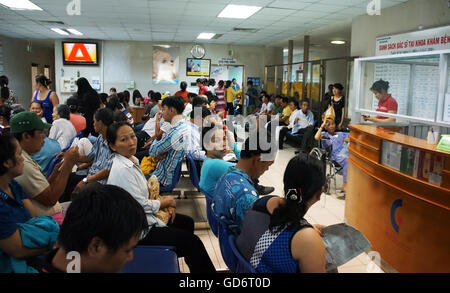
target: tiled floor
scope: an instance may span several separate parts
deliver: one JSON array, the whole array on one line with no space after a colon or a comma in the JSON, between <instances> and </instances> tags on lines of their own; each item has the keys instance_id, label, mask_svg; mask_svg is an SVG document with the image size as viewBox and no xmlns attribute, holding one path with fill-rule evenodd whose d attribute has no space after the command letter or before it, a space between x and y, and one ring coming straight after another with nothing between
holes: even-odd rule
<instances>
[{"instance_id":1,"label":"tiled floor","mask_svg":"<svg viewBox=\"0 0 450 293\"><path fill-rule=\"evenodd\" d=\"M321 201L312 206L305 217L311 224L317 224L330 225L344 222L344 218L345 200L342 193L335 193L333 186L331 195L322 194ZM288 145L279 152L275 162L266 173L261 176L260 180L260 184L267 186L273 186L275 190L273 194L282 196L283 192L283 184L282 179L286 165L294 155L295 148ZM205 229L205 222L202 223L196 223L196 227L200 227L195 232L203 242L207 251L217 270L228 270L222 258L218 241L210 229ZM380 273L384 271L372 262L367 254L363 253L344 265L338 268L339 273L368 273L366 272ZM201 218L206 222L206 216L205 199L199 193L195 193L189 196L192 208L198 209L203 216ZM193 190L192 185L187 177L182 179L177 189ZM180 260L180 268L182 272L189 272L189 269L182 258ZM342 177L338 176L337 185L338 189L342 182ZM201 221L199 218L195 220Z\"/></svg>"}]
</instances>

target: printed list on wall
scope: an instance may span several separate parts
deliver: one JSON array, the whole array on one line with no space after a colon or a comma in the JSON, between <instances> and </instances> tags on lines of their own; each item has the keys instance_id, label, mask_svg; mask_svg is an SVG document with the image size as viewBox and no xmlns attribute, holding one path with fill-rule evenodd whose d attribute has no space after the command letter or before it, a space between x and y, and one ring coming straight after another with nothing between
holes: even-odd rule
<instances>
[{"instance_id":1,"label":"printed list on wall","mask_svg":"<svg viewBox=\"0 0 450 293\"><path fill-rule=\"evenodd\" d=\"M389 82L389 93L394 97L398 104L398 114L434 120L439 87L439 67L434 65L396 64L391 64L383 63L375 65L374 81L382 79ZM377 109L378 101L374 96L373 101L373 109Z\"/></svg>"}]
</instances>

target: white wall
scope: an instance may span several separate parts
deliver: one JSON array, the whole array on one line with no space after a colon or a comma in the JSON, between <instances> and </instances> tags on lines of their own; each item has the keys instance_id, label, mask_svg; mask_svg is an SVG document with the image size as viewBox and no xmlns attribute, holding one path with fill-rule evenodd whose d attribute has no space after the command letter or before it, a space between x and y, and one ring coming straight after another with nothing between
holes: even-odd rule
<instances>
[{"instance_id":1,"label":"white wall","mask_svg":"<svg viewBox=\"0 0 450 293\"><path fill-rule=\"evenodd\" d=\"M162 43L142 42L116 41L103 41L100 50L100 66L95 67L89 66L66 66L62 64L62 56L61 41L55 41L55 42L55 57L56 77L58 86L61 78L61 69L63 69L65 78L73 77L77 78L77 72L80 71L80 76L85 77L90 81L93 76L99 76L101 81L102 88L101 92L108 92L110 87L116 87L118 91L122 91L126 89L127 84L130 80L135 82L135 88L140 90L141 94L145 96L150 89L161 92L170 91L172 94L179 89L179 85L152 85L152 62L153 46ZM212 65L217 64L219 59L223 57L228 57L228 51L233 49L233 56L237 61L237 65L244 65L245 74L244 79L248 76L264 78L264 65L282 61L282 48L269 48L253 46L237 46L225 45L203 44L206 50L205 59L211 59ZM179 71L180 81L194 82L198 77L186 77L186 58L191 57L190 53L193 43L168 43L168 45L175 45L180 47L180 60ZM58 92L63 100L67 99L71 95Z\"/></svg>"},{"instance_id":2,"label":"white wall","mask_svg":"<svg viewBox=\"0 0 450 293\"><path fill-rule=\"evenodd\" d=\"M381 16L361 16L353 19L352 24L351 52L352 56L356 56L367 57L375 55L375 42L377 37L381 36L419 30L418 29L419 26L423 26L423 29L446 25L450 24L450 10L448 0L411 0L396 6L381 10Z\"/></svg>"},{"instance_id":3,"label":"white wall","mask_svg":"<svg viewBox=\"0 0 450 293\"><path fill-rule=\"evenodd\" d=\"M31 68L31 64L34 63L38 64L38 73L44 73L44 65L50 66L50 79L54 81L55 80L54 75L55 62L54 55L54 48L45 44L41 44L37 41L33 41L31 52L27 52L28 41L0 36L0 40L3 48L3 60L4 70L2 74L8 76L9 82L8 88L14 91L19 100L18 102L27 108L31 99L34 89L32 83ZM55 89L55 85L53 83L50 88Z\"/></svg>"}]
</instances>

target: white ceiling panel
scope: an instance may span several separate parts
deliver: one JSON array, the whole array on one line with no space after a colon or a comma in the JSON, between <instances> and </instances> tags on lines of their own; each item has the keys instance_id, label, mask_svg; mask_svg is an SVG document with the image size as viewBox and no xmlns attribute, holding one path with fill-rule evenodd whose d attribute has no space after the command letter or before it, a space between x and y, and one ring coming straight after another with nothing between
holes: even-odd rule
<instances>
[{"instance_id":1,"label":"white ceiling panel","mask_svg":"<svg viewBox=\"0 0 450 293\"><path fill-rule=\"evenodd\" d=\"M60 38L64 37L50 31L51 27L67 28L72 27L77 29L84 34L81 38L87 39L138 40L185 41L197 41L196 36L201 32L211 32L225 34L220 39L200 42L226 44L249 39L254 44L266 44L279 41L300 35L307 31L314 31L357 16L365 14L368 0L125 0L81 0L81 15L69 16L66 11L66 7L70 0L33 0L34 3L44 9L44 11L14 11L0 6L0 33L6 35L29 39L37 39ZM262 9L248 19L233 19L217 18L217 15L229 4L260 6ZM382 8L400 4L408 0L382 0ZM256 28L258 32L243 34L232 30L237 27L242 28ZM44 23L40 21L62 21L62 25ZM350 28L345 26L346 32Z\"/></svg>"},{"instance_id":2,"label":"white ceiling panel","mask_svg":"<svg viewBox=\"0 0 450 293\"><path fill-rule=\"evenodd\" d=\"M296 1L288 0L279 0L272 2L267 6L270 7L276 8L280 8L297 9L295 10L303 9L308 6L311 5L311 2Z\"/></svg>"}]
</instances>

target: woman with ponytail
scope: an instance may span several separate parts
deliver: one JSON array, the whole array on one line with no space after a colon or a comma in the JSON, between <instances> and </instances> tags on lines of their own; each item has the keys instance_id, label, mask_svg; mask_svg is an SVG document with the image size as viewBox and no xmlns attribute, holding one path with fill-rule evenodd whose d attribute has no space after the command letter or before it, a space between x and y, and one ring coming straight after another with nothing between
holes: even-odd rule
<instances>
[{"instance_id":1,"label":"woman with ponytail","mask_svg":"<svg viewBox=\"0 0 450 293\"><path fill-rule=\"evenodd\" d=\"M312 226L304 218L309 208L319 200L325 184L325 179L322 165L320 161L305 154L300 154L289 161L284 174L284 198L273 196L268 196L258 199L245 217L241 233L236 241L237 246L241 253L259 273L325 273L325 247L321 238L320 231L324 226L318 225Z\"/></svg>"},{"instance_id":2,"label":"woman with ponytail","mask_svg":"<svg viewBox=\"0 0 450 293\"><path fill-rule=\"evenodd\" d=\"M47 122L47 123L51 124L53 121L52 115L53 113L53 108L59 104L59 99L56 93L49 89L49 85L52 83L50 79L48 79L45 75L41 74L35 77L35 91L33 96L30 102L37 101L42 102L43 108L43 115Z\"/></svg>"}]
</instances>

